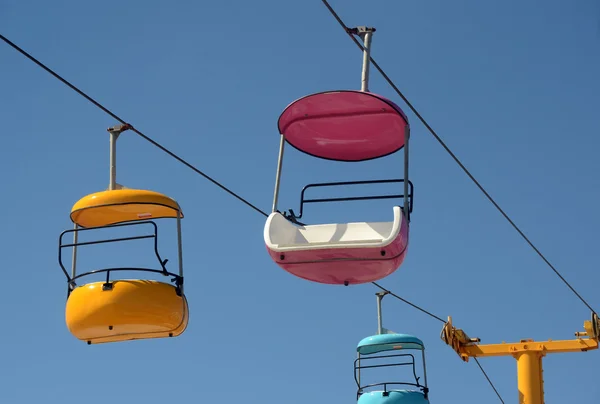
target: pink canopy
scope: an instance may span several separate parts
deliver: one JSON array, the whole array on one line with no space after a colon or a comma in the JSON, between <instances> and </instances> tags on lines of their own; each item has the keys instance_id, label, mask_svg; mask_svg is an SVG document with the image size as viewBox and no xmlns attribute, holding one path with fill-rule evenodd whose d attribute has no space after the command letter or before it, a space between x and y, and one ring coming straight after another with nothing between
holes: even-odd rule
<instances>
[{"instance_id":1,"label":"pink canopy","mask_svg":"<svg viewBox=\"0 0 600 404\"><path fill-rule=\"evenodd\" d=\"M339 161L360 161L378 158L394 153L404 147L406 126L409 122L401 109L392 101L372 93L350 90L319 93L307 96L297 100L288 106L281 115L278 123L279 131L292 146L303 152L317 157Z\"/></svg>"}]
</instances>

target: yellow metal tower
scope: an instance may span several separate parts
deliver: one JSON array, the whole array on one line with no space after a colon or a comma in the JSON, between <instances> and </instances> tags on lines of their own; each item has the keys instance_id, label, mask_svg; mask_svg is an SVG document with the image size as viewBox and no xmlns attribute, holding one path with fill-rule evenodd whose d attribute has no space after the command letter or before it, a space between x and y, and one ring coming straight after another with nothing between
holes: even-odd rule
<instances>
[{"instance_id":1,"label":"yellow metal tower","mask_svg":"<svg viewBox=\"0 0 600 404\"><path fill-rule=\"evenodd\" d=\"M479 338L469 338L463 330L455 328L450 317L443 328L441 336L442 340L456 351L464 362L468 362L469 357L513 356L517 362L519 404L544 404L543 374L542 360L545 355L553 353L576 352L584 352L591 350L598 349L600 334L600 321L596 313L592 313L592 320L583 322L585 331L575 333L576 338L571 340L544 341L522 340L517 343L506 343L481 345Z\"/></svg>"}]
</instances>

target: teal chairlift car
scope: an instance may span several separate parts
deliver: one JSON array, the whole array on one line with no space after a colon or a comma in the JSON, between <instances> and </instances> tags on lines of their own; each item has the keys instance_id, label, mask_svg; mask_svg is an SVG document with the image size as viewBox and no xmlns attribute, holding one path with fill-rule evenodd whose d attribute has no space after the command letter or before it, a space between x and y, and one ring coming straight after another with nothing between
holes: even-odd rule
<instances>
[{"instance_id":1,"label":"teal chairlift car","mask_svg":"<svg viewBox=\"0 0 600 404\"><path fill-rule=\"evenodd\" d=\"M381 300L389 292L379 292L377 296L379 326L377 335L367 337L360 341L357 347L358 356L354 363L354 376L358 387L357 396L358 404L429 404L425 360L425 345L419 338L411 335L394 333L382 327ZM389 381L366 384L361 384L361 370L366 369L384 368L391 367L402 368L407 376L400 379L394 378ZM422 366L423 382L417 374L416 360L414 351L420 351Z\"/></svg>"}]
</instances>

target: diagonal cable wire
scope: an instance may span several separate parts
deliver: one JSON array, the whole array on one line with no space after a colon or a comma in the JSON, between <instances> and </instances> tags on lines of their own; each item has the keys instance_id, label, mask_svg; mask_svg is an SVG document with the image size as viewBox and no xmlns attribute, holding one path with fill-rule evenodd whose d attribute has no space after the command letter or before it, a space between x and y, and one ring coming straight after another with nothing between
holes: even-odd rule
<instances>
[{"instance_id":1,"label":"diagonal cable wire","mask_svg":"<svg viewBox=\"0 0 600 404\"><path fill-rule=\"evenodd\" d=\"M591 306L571 285L549 261L505 212L468 170L415 108L373 58L374 57L370 56L370 61L388 83L402 99L423 124L466 174L484 194L487 198L531 247L554 272L563 282L579 299L585 306L594 313L597 313ZM321 0L333 16L342 27L357 46L364 52L364 47L354 36L335 11L329 4L327 0Z\"/></svg>"},{"instance_id":2,"label":"diagonal cable wire","mask_svg":"<svg viewBox=\"0 0 600 404\"><path fill-rule=\"evenodd\" d=\"M268 214L217 181L212 178L185 160L158 143L138 130L115 114L62 77L4 36L0 33L0 38L9 45L32 61L59 80L116 120L125 125L128 125L129 129L144 139L160 149L208 180L256 211L266 217L268 217Z\"/></svg>"},{"instance_id":3,"label":"diagonal cable wire","mask_svg":"<svg viewBox=\"0 0 600 404\"><path fill-rule=\"evenodd\" d=\"M475 361L478 366L490 385L496 394L499 399L503 404L505 403L501 396L494 385L484 369L483 368L478 359L478 358L474 357Z\"/></svg>"},{"instance_id":4,"label":"diagonal cable wire","mask_svg":"<svg viewBox=\"0 0 600 404\"><path fill-rule=\"evenodd\" d=\"M371 283L385 292L407 304L426 314L431 317L440 321L446 323L442 318L414 304L381 286L375 282ZM493 390L499 399L503 404L505 403L495 386L480 363L478 358L474 357L476 363Z\"/></svg>"},{"instance_id":5,"label":"diagonal cable wire","mask_svg":"<svg viewBox=\"0 0 600 404\"><path fill-rule=\"evenodd\" d=\"M440 317L414 304L394 293L375 282L372 282L373 286L374 285L385 292L411 306L433 318L438 320L444 323L446 323L447 322Z\"/></svg>"}]
</instances>

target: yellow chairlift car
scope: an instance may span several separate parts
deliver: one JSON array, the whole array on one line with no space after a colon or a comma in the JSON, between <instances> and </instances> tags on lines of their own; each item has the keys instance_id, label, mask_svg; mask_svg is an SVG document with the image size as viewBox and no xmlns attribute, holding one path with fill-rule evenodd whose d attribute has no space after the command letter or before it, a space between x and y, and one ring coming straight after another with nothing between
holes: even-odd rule
<instances>
[{"instance_id":1,"label":"yellow chairlift car","mask_svg":"<svg viewBox=\"0 0 600 404\"><path fill-rule=\"evenodd\" d=\"M71 211L70 218L75 228L61 232L59 239L59 263L68 281L68 293L65 316L68 329L77 338L91 344L153 338L174 337L181 335L187 327L189 316L188 304L183 290L184 282L182 259L181 224L183 213L178 203L170 197L154 191L124 188L116 183L116 139L121 132L130 128L127 124L108 129L111 135L111 179L109 189L88 195L76 202ZM153 238L155 256L158 262L158 268L124 267L104 268L78 274L76 269L78 246L128 241ZM152 219L174 218L177 222L178 273L169 272L166 267L167 260L161 257L158 250L158 226ZM148 234L129 237L115 237L107 239L78 242L79 233L103 229L116 229L130 226L144 226L152 230ZM159 274L170 277L173 284L147 279L111 279L112 275L121 271L134 271ZM63 263L63 248L73 248L72 266L70 275ZM78 285L77 281L87 276L105 272L106 280ZM64 244L63 236L73 233L73 242Z\"/></svg>"}]
</instances>

